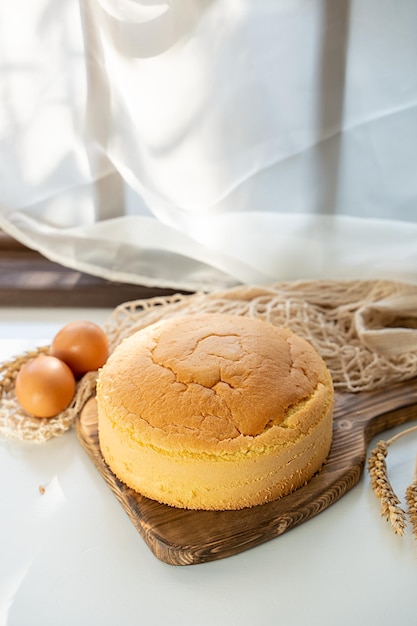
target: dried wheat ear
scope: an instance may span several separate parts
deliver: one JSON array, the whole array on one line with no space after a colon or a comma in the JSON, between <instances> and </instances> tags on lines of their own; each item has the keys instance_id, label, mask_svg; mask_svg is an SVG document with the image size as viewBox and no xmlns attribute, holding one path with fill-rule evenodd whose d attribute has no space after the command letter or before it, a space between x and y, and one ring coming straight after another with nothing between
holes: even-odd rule
<instances>
[{"instance_id":1,"label":"dried wheat ear","mask_svg":"<svg viewBox=\"0 0 417 626\"><path fill-rule=\"evenodd\" d=\"M401 501L396 494L389 479L386 460L389 446L401 437L417 430L417 426L413 426L399 433L386 441L381 440L371 452L368 461L368 467L370 478L371 486L376 496L381 502L381 513L384 518L389 521L393 530L396 534L403 535L406 527L407 519L407 512L410 521L412 526L412 530L417 540L417 462L412 482L406 490L405 498L408 510L406 512L401 506Z\"/></svg>"},{"instance_id":2,"label":"dried wheat ear","mask_svg":"<svg viewBox=\"0 0 417 626\"><path fill-rule=\"evenodd\" d=\"M409 515L415 537L417 538L417 460L416 462L416 468L414 474L413 482L409 485L406 491L406 503L407 501Z\"/></svg>"}]
</instances>

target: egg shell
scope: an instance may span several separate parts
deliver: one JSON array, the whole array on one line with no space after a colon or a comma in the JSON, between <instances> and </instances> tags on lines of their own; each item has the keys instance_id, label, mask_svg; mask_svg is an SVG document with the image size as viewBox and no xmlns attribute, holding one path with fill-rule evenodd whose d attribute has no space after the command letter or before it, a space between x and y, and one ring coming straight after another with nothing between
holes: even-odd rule
<instances>
[{"instance_id":1,"label":"egg shell","mask_svg":"<svg viewBox=\"0 0 417 626\"><path fill-rule=\"evenodd\" d=\"M38 418L48 418L56 416L69 406L74 396L76 388L76 383L74 375L68 365L56 357L48 355L40 355L26 362L20 369L15 381L15 393L20 406L29 413Z\"/></svg>"}]
</instances>

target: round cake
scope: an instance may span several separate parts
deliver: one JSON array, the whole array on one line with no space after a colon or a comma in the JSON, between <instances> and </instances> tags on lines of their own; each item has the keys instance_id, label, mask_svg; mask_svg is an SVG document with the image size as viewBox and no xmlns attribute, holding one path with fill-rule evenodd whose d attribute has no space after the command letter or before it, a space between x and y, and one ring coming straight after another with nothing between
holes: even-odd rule
<instances>
[{"instance_id":1,"label":"round cake","mask_svg":"<svg viewBox=\"0 0 417 626\"><path fill-rule=\"evenodd\" d=\"M148 498L179 508L215 510L239 509L265 503L288 494L306 483L321 467L328 455L332 440L333 388L331 376L322 358L310 344L289 330L255 318L223 314L200 314L164 320L144 328L121 342L100 371L97 384L98 429L101 452L110 469L125 484Z\"/></svg>"}]
</instances>

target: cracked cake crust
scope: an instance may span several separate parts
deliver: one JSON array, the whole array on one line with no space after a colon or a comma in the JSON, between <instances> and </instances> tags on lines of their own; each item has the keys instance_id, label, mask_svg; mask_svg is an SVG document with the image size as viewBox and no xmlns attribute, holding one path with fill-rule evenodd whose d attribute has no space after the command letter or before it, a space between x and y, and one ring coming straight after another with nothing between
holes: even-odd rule
<instances>
[{"instance_id":1,"label":"cracked cake crust","mask_svg":"<svg viewBox=\"0 0 417 626\"><path fill-rule=\"evenodd\" d=\"M310 478L327 457L331 440L333 393L331 377L322 359L311 345L290 331L254 318L221 314L201 314L165 320L141 330L123 341L116 349L100 372L97 384L100 445L104 458L116 475L128 485L147 496L174 506L193 508L239 508L261 503L288 493Z\"/></svg>"}]
</instances>

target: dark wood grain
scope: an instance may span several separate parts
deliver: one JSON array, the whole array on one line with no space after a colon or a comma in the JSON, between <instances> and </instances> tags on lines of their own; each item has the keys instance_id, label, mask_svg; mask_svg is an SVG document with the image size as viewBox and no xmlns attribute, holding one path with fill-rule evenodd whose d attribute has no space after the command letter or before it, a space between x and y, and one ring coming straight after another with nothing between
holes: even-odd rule
<instances>
[{"instance_id":1,"label":"dark wood grain","mask_svg":"<svg viewBox=\"0 0 417 626\"><path fill-rule=\"evenodd\" d=\"M191 511L172 508L148 499L128 488L115 477L104 461L99 448L97 430L97 415L95 399L90 400L84 408L77 422L78 437L85 450L118 499L145 541L157 558L171 565L189 565L228 557L272 539L313 517L334 503L358 483L364 468L369 441L378 433L417 418L417 378L409 382L394 386L390 389L356 394L336 394L333 441L330 453L325 465L304 487L281 499L264 505L238 511Z\"/></svg>"}]
</instances>

